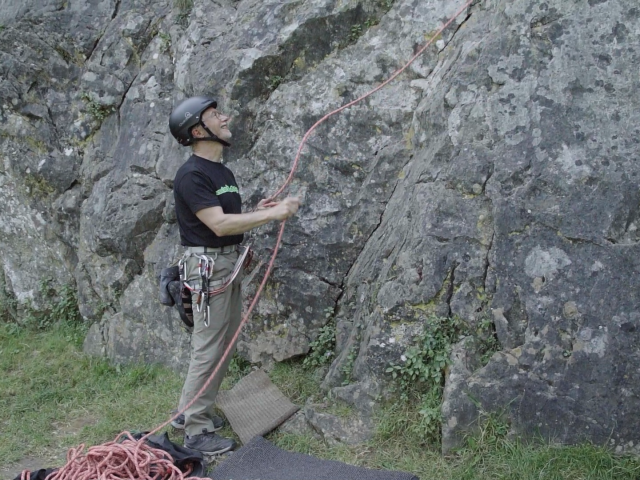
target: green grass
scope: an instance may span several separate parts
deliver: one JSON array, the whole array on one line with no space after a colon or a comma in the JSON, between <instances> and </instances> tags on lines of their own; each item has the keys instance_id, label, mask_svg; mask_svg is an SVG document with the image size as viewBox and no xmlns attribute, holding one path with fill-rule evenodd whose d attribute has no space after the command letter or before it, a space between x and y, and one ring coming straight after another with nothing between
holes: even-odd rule
<instances>
[{"instance_id":1,"label":"green grass","mask_svg":"<svg viewBox=\"0 0 640 480\"><path fill-rule=\"evenodd\" d=\"M321 380L313 371L311 372L304 368L303 362L299 360L293 360L284 362L277 363L269 373L270 378L275 385L281 390L283 394L291 400L294 404L303 406L308 399L312 398L316 401L320 400L321 396L320 384Z\"/></svg>"},{"instance_id":2,"label":"green grass","mask_svg":"<svg viewBox=\"0 0 640 480\"><path fill-rule=\"evenodd\" d=\"M63 323L40 331L0 322L0 456L3 465L28 457L44 457L52 452L59 453L79 444L93 445L112 440L123 430L149 430L164 421L177 403L182 383L178 375L160 367L139 365L117 367L104 360L87 357L80 352L84 329ZM476 479L551 480L637 480L640 476L640 459L614 455L608 450L592 445L566 447L541 443L525 443L507 438L508 427L493 418L486 419L480 434L468 439L466 447L447 457L440 456L437 445L431 444L416 426L421 420L420 403L397 403L385 406L377 414L377 433L371 442L357 446L330 446L311 434L297 435L274 432L267 437L281 448L367 467L400 470L414 473L422 480L472 480ZM304 367L302 360L279 363L269 374L286 396L301 406L310 397L314 402L333 403L325 399L319 387L320 375ZM229 387L250 370L250 366L236 358L224 386ZM326 409L337 414L352 414L346 407L337 404ZM179 443L181 434L171 431L171 438ZM234 435L227 427L221 434Z\"/></svg>"},{"instance_id":3,"label":"green grass","mask_svg":"<svg viewBox=\"0 0 640 480\"><path fill-rule=\"evenodd\" d=\"M84 330L80 327L63 324L44 331L35 331L10 324L0 324L0 427L0 459L7 464L28 456L37 457L59 452L81 443L91 445L113 440L121 430L149 430L165 419L177 403L181 388L181 381L176 374L158 367L142 365L119 367L111 365L105 360L87 357L80 351Z\"/></svg>"},{"instance_id":4,"label":"green grass","mask_svg":"<svg viewBox=\"0 0 640 480\"><path fill-rule=\"evenodd\" d=\"M310 434L302 435L274 432L267 438L283 449L370 468L399 470L413 473L422 480L584 480L640 480L640 458L614 455L611 451L594 445L563 446L540 442L525 443L505 438L510 428L493 417L484 419L478 435L468 438L466 447L444 458L440 453L440 445L433 443L433 435L424 424L425 418L420 412L425 404L412 398L407 401L387 404L377 411L375 419L377 428L374 438L368 443L357 446L338 445L332 447ZM324 399L318 385L317 373L309 372L299 360L278 364L270 374L272 381L300 406L311 396L316 402L329 403L326 412L348 417L352 412L341 403Z\"/></svg>"},{"instance_id":5,"label":"green grass","mask_svg":"<svg viewBox=\"0 0 640 480\"><path fill-rule=\"evenodd\" d=\"M609 451L593 445L584 445L572 447L540 444L525 445L521 442L504 440L496 443L478 444L460 450L454 455L443 457L435 450L411 443L401 436L383 439L378 436L371 442L355 447L345 446L329 447L323 442L310 436L275 433L269 439L284 449L371 468L397 470L411 472L423 480L585 480L638 480L640 473L640 460L636 458L615 456Z\"/></svg>"}]
</instances>

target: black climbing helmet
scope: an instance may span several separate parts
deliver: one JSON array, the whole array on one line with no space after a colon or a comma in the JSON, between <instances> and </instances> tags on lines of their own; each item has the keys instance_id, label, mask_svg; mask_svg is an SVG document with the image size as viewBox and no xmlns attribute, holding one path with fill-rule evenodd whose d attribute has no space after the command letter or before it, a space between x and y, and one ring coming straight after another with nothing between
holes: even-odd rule
<instances>
[{"instance_id":1,"label":"black climbing helmet","mask_svg":"<svg viewBox=\"0 0 640 480\"><path fill-rule=\"evenodd\" d=\"M217 108L217 101L211 97L201 96L195 96L183 100L172 112L169 119L169 125L171 133L181 145L186 146L191 145L197 141L215 141L227 146L231 144L215 136L205 124L201 120L202 113L210 107ZM209 135L209 137L199 138L194 138L192 134L192 130L196 125L201 125Z\"/></svg>"}]
</instances>

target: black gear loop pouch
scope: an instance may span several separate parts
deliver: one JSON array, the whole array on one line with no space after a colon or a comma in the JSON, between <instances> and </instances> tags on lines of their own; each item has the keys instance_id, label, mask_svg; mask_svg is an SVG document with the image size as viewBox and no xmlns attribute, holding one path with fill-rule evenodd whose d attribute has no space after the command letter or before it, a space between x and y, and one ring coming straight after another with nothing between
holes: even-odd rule
<instances>
[{"instance_id":1,"label":"black gear loop pouch","mask_svg":"<svg viewBox=\"0 0 640 480\"><path fill-rule=\"evenodd\" d=\"M180 266L166 267L161 271L159 287L159 299L161 304L167 306L173 306L175 305L184 324L189 328L193 328L193 315L191 293L183 284L180 278Z\"/></svg>"},{"instance_id":2,"label":"black gear loop pouch","mask_svg":"<svg viewBox=\"0 0 640 480\"><path fill-rule=\"evenodd\" d=\"M185 287L181 281L177 280L169 283L168 288L173 299L182 321L189 328L193 328L194 324L193 319L193 311L192 306L191 291Z\"/></svg>"},{"instance_id":3,"label":"black gear loop pouch","mask_svg":"<svg viewBox=\"0 0 640 480\"><path fill-rule=\"evenodd\" d=\"M167 306L173 306L175 302L168 288L169 284L174 281L180 281L180 272L178 266L173 266L162 269L160 274L159 291L159 299L161 304Z\"/></svg>"}]
</instances>

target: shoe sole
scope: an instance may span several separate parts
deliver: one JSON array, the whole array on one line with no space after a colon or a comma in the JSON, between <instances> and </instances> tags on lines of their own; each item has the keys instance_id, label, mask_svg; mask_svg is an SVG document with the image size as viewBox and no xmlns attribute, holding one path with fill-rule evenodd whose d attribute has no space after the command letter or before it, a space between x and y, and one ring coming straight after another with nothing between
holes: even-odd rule
<instances>
[{"instance_id":1,"label":"shoe sole","mask_svg":"<svg viewBox=\"0 0 640 480\"><path fill-rule=\"evenodd\" d=\"M229 451L233 449L234 447L235 446L231 446L221 450L214 451L214 452L199 450L193 449L193 447L189 447L188 445L184 444L184 447L188 448L192 450L196 450L204 455L211 456L215 456L220 455Z\"/></svg>"},{"instance_id":2,"label":"shoe sole","mask_svg":"<svg viewBox=\"0 0 640 480\"><path fill-rule=\"evenodd\" d=\"M171 424L172 427L179 430L183 430L185 429L185 425L180 423L177 423L172 421ZM224 426L217 427L216 429L215 425L211 431L212 432L216 432L222 429Z\"/></svg>"}]
</instances>

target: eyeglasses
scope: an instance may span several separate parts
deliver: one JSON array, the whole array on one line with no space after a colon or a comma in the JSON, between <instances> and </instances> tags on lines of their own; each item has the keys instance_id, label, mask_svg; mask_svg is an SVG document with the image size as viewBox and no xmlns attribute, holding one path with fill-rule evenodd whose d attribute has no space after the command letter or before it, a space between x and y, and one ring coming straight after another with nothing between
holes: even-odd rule
<instances>
[{"instance_id":1,"label":"eyeglasses","mask_svg":"<svg viewBox=\"0 0 640 480\"><path fill-rule=\"evenodd\" d=\"M224 115L216 110L210 110L208 114L207 113L208 117L214 117L218 119L219 120L221 120ZM203 119L204 121L204 118Z\"/></svg>"}]
</instances>

